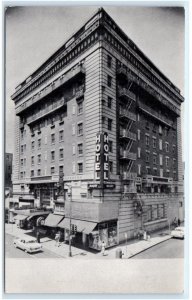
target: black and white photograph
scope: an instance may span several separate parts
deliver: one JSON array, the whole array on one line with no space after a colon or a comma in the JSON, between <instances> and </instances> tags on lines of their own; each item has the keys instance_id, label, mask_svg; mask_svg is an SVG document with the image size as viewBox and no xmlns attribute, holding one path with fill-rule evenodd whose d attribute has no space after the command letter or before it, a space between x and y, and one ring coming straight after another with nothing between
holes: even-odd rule
<instances>
[{"instance_id":1,"label":"black and white photograph","mask_svg":"<svg viewBox=\"0 0 192 300\"><path fill-rule=\"evenodd\" d=\"M185 7L158 5L160 6L108 5L55 5L52 1L50 5L4 5L5 34L4 47L5 93L4 224L5 293L82 293L173 294L181 296L184 292L186 224L184 185L185 159L184 155L185 53Z\"/></svg>"}]
</instances>

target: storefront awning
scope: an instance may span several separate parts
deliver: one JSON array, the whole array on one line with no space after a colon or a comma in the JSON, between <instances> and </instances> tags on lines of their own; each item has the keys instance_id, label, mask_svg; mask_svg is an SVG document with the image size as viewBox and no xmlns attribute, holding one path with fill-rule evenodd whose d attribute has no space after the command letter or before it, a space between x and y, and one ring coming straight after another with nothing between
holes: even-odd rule
<instances>
[{"instance_id":1,"label":"storefront awning","mask_svg":"<svg viewBox=\"0 0 192 300\"><path fill-rule=\"evenodd\" d=\"M88 234L92 232L95 227L96 227L97 223L93 222L85 221L81 220L71 219L71 224L76 225L77 227L77 232L82 232L86 234ZM70 225L70 220L69 218L65 218L58 226L62 228L68 229L70 228L69 223Z\"/></svg>"},{"instance_id":2,"label":"storefront awning","mask_svg":"<svg viewBox=\"0 0 192 300\"><path fill-rule=\"evenodd\" d=\"M15 216L14 219L15 220L24 220L28 217L24 215L19 215L19 214Z\"/></svg>"},{"instance_id":3,"label":"storefront awning","mask_svg":"<svg viewBox=\"0 0 192 300\"><path fill-rule=\"evenodd\" d=\"M43 225L47 226L52 227L57 227L57 226L61 221L64 217L63 215L49 214L47 218L45 220L45 224Z\"/></svg>"}]
</instances>

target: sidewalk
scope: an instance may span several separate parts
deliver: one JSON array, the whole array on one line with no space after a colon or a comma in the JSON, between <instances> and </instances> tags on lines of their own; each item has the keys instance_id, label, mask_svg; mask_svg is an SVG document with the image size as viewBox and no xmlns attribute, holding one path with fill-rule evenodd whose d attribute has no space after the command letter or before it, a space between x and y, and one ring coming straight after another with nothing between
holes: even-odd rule
<instances>
[{"instance_id":1,"label":"sidewalk","mask_svg":"<svg viewBox=\"0 0 192 300\"><path fill-rule=\"evenodd\" d=\"M96 253L91 252L72 246L71 245L72 258L85 259L112 259L116 258L116 251L121 249L123 253L122 259L127 259L132 257L139 253L140 253L158 244L170 239L171 237L165 229L160 231L152 234L152 235L149 241L143 240L131 240L126 243L128 244L123 244L106 250L104 257L100 252L94 252ZM61 243L60 247L55 246L55 241L47 237L43 237L41 240L43 247L61 257L68 258L69 248L69 244ZM17 237L25 234L32 236L32 230L25 230L17 228L15 224L5 224L5 231L6 233Z\"/></svg>"}]
</instances>

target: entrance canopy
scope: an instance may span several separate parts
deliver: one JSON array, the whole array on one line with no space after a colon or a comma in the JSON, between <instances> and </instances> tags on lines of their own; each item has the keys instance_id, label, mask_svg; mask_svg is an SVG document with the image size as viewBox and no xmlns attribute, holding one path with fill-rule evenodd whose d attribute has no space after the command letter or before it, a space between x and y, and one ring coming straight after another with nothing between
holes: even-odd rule
<instances>
[{"instance_id":1,"label":"entrance canopy","mask_svg":"<svg viewBox=\"0 0 192 300\"><path fill-rule=\"evenodd\" d=\"M43 225L47 226L52 227L57 227L59 223L64 217L63 215L49 214L47 218L45 220L45 224Z\"/></svg>"},{"instance_id":2,"label":"entrance canopy","mask_svg":"<svg viewBox=\"0 0 192 300\"><path fill-rule=\"evenodd\" d=\"M82 220L71 219L71 224L72 224L77 226L77 232L82 232L86 234L88 234L92 232L95 227L96 227L97 223L93 222L86 221ZM70 225L70 220L69 218L65 218L58 226L62 228L68 229L69 231Z\"/></svg>"},{"instance_id":3,"label":"entrance canopy","mask_svg":"<svg viewBox=\"0 0 192 300\"><path fill-rule=\"evenodd\" d=\"M28 217L24 215L19 215L19 214L15 216L14 219L15 220L24 220Z\"/></svg>"}]
</instances>

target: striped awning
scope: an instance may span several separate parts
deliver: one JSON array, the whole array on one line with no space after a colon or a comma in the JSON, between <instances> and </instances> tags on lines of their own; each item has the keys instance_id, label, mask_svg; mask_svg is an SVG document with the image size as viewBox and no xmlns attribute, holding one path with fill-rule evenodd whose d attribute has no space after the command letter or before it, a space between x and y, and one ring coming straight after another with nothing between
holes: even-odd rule
<instances>
[{"instance_id":1,"label":"striped awning","mask_svg":"<svg viewBox=\"0 0 192 300\"><path fill-rule=\"evenodd\" d=\"M14 219L15 220L23 220L27 219L27 216L23 215L19 215L19 214L15 216Z\"/></svg>"},{"instance_id":2,"label":"striped awning","mask_svg":"<svg viewBox=\"0 0 192 300\"><path fill-rule=\"evenodd\" d=\"M77 227L77 232L82 232L86 234L88 234L92 232L95 227L96 227L97 223L93 222L85 221L83 220L71 219L71 224L76 225ZM69 218L65 218L58 226L58 227L68 229L70 228L70 220Z\"/></svg>"},{"instance_id":3,"label":"striped awning","mask_svg":"<svg viewBox=\"0 0 192 300\"><path fill-rule=\"evenodd\" d=\"M63 215L53 214L49 214L47 218L45 220L45 224L43 225L47 226L52 227L57 227L60 222L61 222L64 217Z\"/></svg>"}]
</instances>

